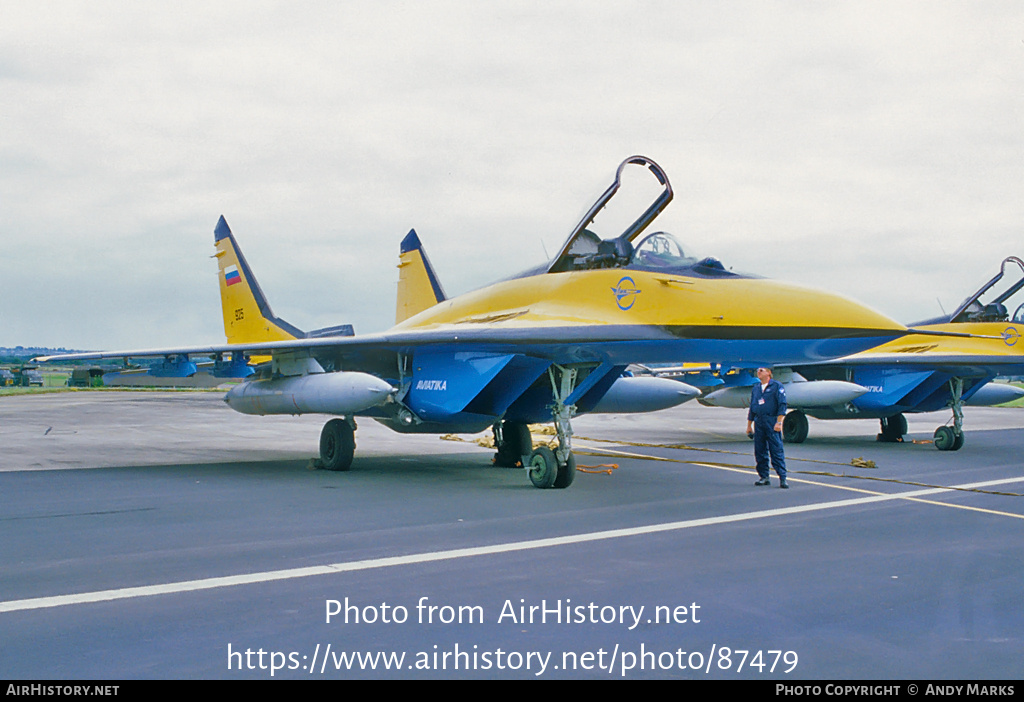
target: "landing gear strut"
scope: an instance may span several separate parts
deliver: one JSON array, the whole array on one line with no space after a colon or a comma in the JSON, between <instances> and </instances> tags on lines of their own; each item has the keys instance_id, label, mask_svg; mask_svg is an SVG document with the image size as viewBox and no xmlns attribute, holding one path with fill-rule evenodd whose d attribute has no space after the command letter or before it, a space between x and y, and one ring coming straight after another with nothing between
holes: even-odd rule
<instances>
[{"instance_id":1,"label":"landing gear strut","mask_svg":"<svg viewBox=\"0 0 1024 702\"><path fill-rule=\"evenodd\" d=\"M934 446L941 451L957 451L963 446L964 438L962 429L963 419L962 403L963 380L959 378L953 378L949 380L951 392L951 405L954 423L952 427L945 425L938 427L934 434Z\"/></svg>"}]
</instances>

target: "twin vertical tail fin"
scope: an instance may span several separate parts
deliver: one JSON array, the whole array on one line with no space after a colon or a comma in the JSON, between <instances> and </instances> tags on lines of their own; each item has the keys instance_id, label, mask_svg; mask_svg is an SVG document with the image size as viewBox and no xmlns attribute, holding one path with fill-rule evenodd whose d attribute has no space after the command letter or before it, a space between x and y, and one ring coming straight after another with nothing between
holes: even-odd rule
<instances>
[{"instance_id":1,"label":"twin vertical tail fin","mask_svg":"<svg viewBox=\"0 0 1024 702\"><path fill-rule=\"evenodd\" d=\"M421 242L413 228L401 242L397 296L396 325L413 316L447 299Z\"/></svg>"},{"instance_id":2,"label":"twin vertical tail fin","mask_svg":"<svg viewBox=\"0 0 1024 702\"><path fill-rule=\"evenodd\" d=\"M228 344L254 343L289 340L306 337L304 332L275 316L236 241L225 219L222 215L215 229L215 256L218 261L219 279L225 335Z\"/></svg>"},{"instance_id":3,"label":"twin vertical tail fin","mask_svg":"<svg viewBox=\"0 0 1024 702\"><path fill-rule=\"evenodd\" d=\"M351 336L355 333L350 323L306 332L299 329L274 314L223 216L221 216L215 228L215 256L218 261L219 279L225 335L228 344L258 343L306 338L337 336Z\"/></svg>"},{"instance_id":4,"label":"twin vertical tail fin","mask_svg":"<svg viewBox=\"0 0 1024 702\"><path fill-rule=\"evenodd\" d=\"M305 332L275 316L225 219L222 215L215 228L215 256L218 261L219 279L225 335L228 344L256 343L326 336L350 336L354 333L351 325L343 325L309 332ZM410 230L401 243L397 297L396 324L401 322L447 299L423 246L414 230Z\"/></svg>"}]
</instances>

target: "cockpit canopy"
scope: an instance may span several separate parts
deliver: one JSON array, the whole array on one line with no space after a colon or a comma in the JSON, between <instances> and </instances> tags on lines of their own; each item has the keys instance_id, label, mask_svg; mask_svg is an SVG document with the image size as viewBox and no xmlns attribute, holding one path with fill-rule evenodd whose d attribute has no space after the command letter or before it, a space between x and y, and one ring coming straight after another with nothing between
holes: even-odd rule
<instances>
[{"instance_id":1,"label":"cockpit canopy","mask_svg":"<svg viewBox=\"0 0 1024 702\"><path fill-rule=\"evenodd\" d=\"M953 322L1005 322L1024 323L1024 261L1012 255L1003 261L998 274L973 295L969 296L951 316Z\"/></svg>"},{"instance_id":2,"label":"cockpit canopy","mask_svg":"<svg viewBox=\"0 0 1024 702\"><path fill-rule=\"evenodd\" d=\"M697 259L687 255L683 248L673 236L662 231L641 237L644 231L672 199L673 193L668 178L659 166L646 157L634 156L626 160L620 165L613 183L591 208L570 235L546 270L550 273L608 268L620 268L681 273L699 276L734 276L716 258ZM641 166L654 175L662 190L646 210L622 231L620 235L604 239L592 229L595 221L620 188L623 171L629 165Z\"/></svg>"}]
</instances>

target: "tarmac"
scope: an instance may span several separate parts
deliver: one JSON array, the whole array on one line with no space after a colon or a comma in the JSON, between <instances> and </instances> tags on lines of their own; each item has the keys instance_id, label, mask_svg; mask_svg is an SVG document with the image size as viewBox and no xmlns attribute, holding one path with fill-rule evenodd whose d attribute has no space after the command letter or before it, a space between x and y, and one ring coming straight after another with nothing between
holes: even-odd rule
<instances>
[{"instance_id":1,"label":"tarmac","mask_svg":"<svg viewBox=\"0 0 1024 702\"><path fill-rule=\"evenodd\" d=\"M236 414L211 392L82 392L0 397L0 678L26 680L207 679L428 679L949 680L1019 680L1024 658L1024 615L1020 606L1021 565L1024 561L1024 409L966 408L964 448L941 453L927 442L949 413L910 415L906 444L877 443L877 420L811 421L808 441L786 447L792 489L755 487L751 444L744 435L745 412L689 404L649 415L582 416L573 420L579 474L568 490L536 490L522 470L491 467L492 451L461 438L395 434L369 420L359 420L356 460L348 473L312 469L324 417L250 417Z\"/></svg>"}]
</instances>

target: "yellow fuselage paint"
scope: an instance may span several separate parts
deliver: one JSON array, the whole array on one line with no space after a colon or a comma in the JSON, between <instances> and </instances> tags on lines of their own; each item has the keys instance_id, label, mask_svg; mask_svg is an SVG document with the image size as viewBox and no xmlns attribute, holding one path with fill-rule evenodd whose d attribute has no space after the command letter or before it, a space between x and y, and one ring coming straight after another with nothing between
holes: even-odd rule
<instances>
[{"instance_id":1,"label":"yellow fuselage paint","mask_svg":"<svg viewBox=\"0 0 1024 702\"><path fill-rule=\"evenodd\" d=\"M1011 362L1024 360L1024 340L1019 339L1024 332L1024 325L1008 322L975 322L971 323L951 323L920 326L922 330L976 335L972 338L962 337L940 337L910 334L857 355L863 357L896 354L905 355L909 361L917 357L926 361L929 354L960 355L967 357L990 356L994 361L1003 360ZM980 338L976 337L997 337L993 338Z\"/></svg>"},{"instance_id":2,"label":"yellow fuselage paint","mask_svg":"<svg viewBox=\"0 0 1024 702\"><path fill-rule=\"evenodd\" d=\"M471 323L518 327L612 325L644 325L654 327L762 327L900 331L905 328L888 317L840 296L767 279L733 278L707 279L637 270L611 269L547 274L505 281L436 305L398 324L395 329L429 329Z\"/></svg>"}]
</instances>

